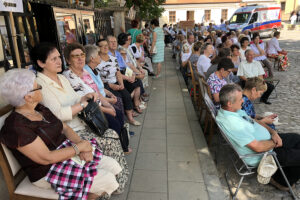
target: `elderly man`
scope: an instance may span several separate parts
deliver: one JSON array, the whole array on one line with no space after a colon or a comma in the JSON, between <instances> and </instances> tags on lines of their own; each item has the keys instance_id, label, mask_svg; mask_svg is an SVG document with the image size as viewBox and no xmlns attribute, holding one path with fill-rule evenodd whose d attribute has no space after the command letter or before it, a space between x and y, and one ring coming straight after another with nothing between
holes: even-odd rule
<instances>
[{"instance_id":1,"label":"elderly man","mask_svg":"<svg viewBox=\"0 0 300 200\"><path fill-rule=\"evenodd\" d=\"M214 54L214 50L213 45L209 44L205 44L202 48L202 49L204 52L199 58L197 64L197 69L200 74L205 77L206 77L206 73L208 69L209 69L211 65L211 61L210 56Z\"/></svg>"},{"instance_id":2,"label":"elderly man","mask_svg":"<svg viewBox=\"0 0 300 200\"><path fill-rule=\"evenodd\" d=\"M221 109L219 110L216 118L217 122L222 128L224 132L240 154L244 155L259 152L271 151L274 150L277 154L278 159L286 175L288 180L291 185L295 184L300 179L300 135L293 133L278 134L275 130L265 128L247 115L245 111L241 110L241 106L243 102L241 87L235 84L226 84L221 90L219 94ZM273 175L270 183L279 189L282 190L288 191L288 188L279 170ZM251 166L258 166L261 157L253 157L249 158L245 158L245 162Z\"/></svg>"},{"instance_id":3,"label":"elderly man","mask_svg":"<svg viewBox=\"0 0 300 200\"><path fill-rule=\"evenodd\" d=\"M262 79L265 72L260 62L255 60L254 59L254 54L253 50L249 49L245 51L246 61L242 61L238 68L237 77L238 75L241 81L241 85L244 86L245 82L247 79L248 78L258 77ZM260 100L260 102L262 102L266 104L270 104L272 103L268 101L268 99L274 89L274 87L271 83L267 83L267 90L262 96Z\"/></svg>"}]
</instances>

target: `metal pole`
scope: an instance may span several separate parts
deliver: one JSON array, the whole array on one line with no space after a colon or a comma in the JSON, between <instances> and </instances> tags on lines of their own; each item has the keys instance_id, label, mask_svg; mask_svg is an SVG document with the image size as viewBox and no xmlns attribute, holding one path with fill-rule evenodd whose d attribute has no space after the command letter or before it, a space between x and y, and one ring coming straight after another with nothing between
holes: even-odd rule
<instances>
[{"instance_id":1,"label":"metal pole","mask_svg":"<svg viewBox=\"0 0 300 200\"><path fill-rule=\"evenodd\" d=\"M13 46L15 53L17 65L18 68L22 68L21 67L20 57L17 44L16 36L15 25L12 12L9 12L9 17L11 25L11 29L12 35Z\"/></svg>"}]
</instances>

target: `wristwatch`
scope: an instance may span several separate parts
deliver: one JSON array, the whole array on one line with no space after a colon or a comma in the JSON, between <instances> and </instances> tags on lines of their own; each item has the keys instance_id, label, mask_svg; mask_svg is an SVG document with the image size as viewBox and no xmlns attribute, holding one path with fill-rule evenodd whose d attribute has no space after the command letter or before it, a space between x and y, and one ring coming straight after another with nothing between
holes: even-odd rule
<instances>
[{"instance_id":1,"label":"wristwatch","mask_svg":"<svg viewBox=\"0 0 300 200\"><path fill-rule=\"evenodd\" d=\"M80 106L84 109L85 107L83 102L80 102Z\"/></svg>"}]
</instances>

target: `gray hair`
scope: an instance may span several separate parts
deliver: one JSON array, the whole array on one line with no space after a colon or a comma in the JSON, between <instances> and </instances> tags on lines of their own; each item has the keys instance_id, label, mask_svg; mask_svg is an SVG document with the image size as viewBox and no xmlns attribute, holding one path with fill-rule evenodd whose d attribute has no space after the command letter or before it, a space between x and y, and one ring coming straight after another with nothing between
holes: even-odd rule
<instances>
[{"instance_id":1,"label":"gray hair","mask_svg":"<svg viewBox=\"0 0 300 200\"><path fill-rule=\"evenodd\" d=\"M86 63L88 64L91 60L91 58L96 56L97 55L99 51L99 47L98 47L94 45L87 45L85 46L84 46L86 54Z\"/></svg>"},{"instance_id":2,"label":"gray hair","mask_svg":"<svg viewBox=\"0 0 300 200\"><path fill-rule=\"evenodd\" d=\"M242 92L242 88L239 85L231 83L232 84L228 84L224 86L223 86L219 94L219 96L220 104L222 108L226 108L228 104L228 102L235 103L236 99L236 97L235 92L237 91Z\"/></svg>"},{"instance_id":3,"label":"gray hair","mask_svg":"<svg viewBox=\"0 0 300 200\"><path fill-rule=\"evenodd\" d=\"M35 74L31 71L27 69L12 69L5 73L0 79L0 92L1 98L8 103L15 107L17 106L21 106L25 104L25 100L24 97L32 90L34 86L34 82L36 78Z\"/></svg>"},{"instance_id":4,"label":"gray hair","mask_svg":"<svg viewBox=\"0 0 300 200\"><path fill-rule=\"evenodd\" d=\"M108 43L110 38L113 38L118 39L116 37L112 35L108 35L107 37L107 41Z\"/></svg>"},{"instance_id":5,"label":"gray hair","mask_svg":"<svg viewBox=\"0 0 300 200\"><path fill-rule=\"evenodd\" d=\"M253 51L252 49L247 49L245 52L245 56L247 56L250 51L254 52Z\"/></svg>"}]
</instances>

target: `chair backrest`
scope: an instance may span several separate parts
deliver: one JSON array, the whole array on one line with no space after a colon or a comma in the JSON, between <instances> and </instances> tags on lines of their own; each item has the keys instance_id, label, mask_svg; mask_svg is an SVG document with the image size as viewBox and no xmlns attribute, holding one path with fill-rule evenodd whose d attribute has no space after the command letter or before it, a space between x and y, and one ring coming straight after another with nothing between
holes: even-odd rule
<instances>
[{"instance_id":1,"label":"chair backrest","mask_svg":"<svg viewBox=\"0 0 300 200\"><path fill-rule=\"evenodd\" d=\"M192 65L190 61L189 60L187 64L190 70L192 82L193 85L197 84L196 83L195 76L194 75L194 71L192 67Z\"/></svg>"},{"instance_id":2,"label":"chair backrest","mask_svg":"<svg viewBox=\"0 0 300 200\"><path fill-rule=\"evenodd\" d=\"M22 171L20 166L18 162L15 158L12 153L5 145L1 144L0 147L0 164L8 189L9 193L12 194L15 190L15 188L19 183L25 177L24 173L19 173ZM10 113L1 112L2 116L0 116L0 129L1 129L3 125L5 120L8 116Z\"/></svg>"},{"instance_id":3,"label":"chair backrest","mask_svg":"<svg viewBox=\"0 0 300 200\"><path fill-rule=\"evenodd\" d=\"M207 108L208 107L209 110L211 115L214 119L215 121L216 117L218 111L214 104L206 92L204 98Z\"/></svg>"}]
</instances>

